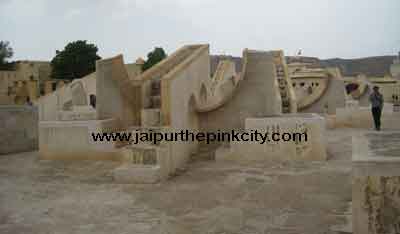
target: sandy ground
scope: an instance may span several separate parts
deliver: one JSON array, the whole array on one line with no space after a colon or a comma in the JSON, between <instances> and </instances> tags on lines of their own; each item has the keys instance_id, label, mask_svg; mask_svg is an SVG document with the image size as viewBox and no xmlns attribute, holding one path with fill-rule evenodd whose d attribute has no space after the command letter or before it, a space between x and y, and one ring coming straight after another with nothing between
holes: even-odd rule
<instances>
[{"instance_id":1,"label":"sandy ground","mask_svg":"<svg viewBox=\"0 0 400 234\"><path fill-rule=\"evenodd\" d=\"M114 183L110 171L119 165L111 162L79 162L41 161L37 160L38 152L33 152L0 156L0 234L45 233L69 234L74 233L119 234L161 233L180 234L257 234L342 233L336 230L346 225L346 217L352 216L347 210L351 201L351 135L357 130L341 129L327 131L329 161L323 162L303 162L267 165L253 163L241 165L210 161L191 163L187 172L158 185L131 185Z\"/></svg>"}]
</instances>

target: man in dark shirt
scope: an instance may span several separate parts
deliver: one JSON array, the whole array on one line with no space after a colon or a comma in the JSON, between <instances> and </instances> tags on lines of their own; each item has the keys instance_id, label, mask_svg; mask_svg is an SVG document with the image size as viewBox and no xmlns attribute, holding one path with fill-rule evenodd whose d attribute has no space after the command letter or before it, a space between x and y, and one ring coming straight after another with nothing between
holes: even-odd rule
<instances>
[{"instance_id":1,"label":"man in dark shirt","mask_svg":"<svg viewBox=\"0 0 400 234\"><path fill-rule=\"evenodd\" d=\"M369 99L371 103L372 111L372 113L375 125L375 129L378 131L380 131L381 125L381 115L384 103L383 97L381 93L379 92L379 88L378 86L374 86L373 88L373 92L370 94Z\"/></svg>"}]
</instances>

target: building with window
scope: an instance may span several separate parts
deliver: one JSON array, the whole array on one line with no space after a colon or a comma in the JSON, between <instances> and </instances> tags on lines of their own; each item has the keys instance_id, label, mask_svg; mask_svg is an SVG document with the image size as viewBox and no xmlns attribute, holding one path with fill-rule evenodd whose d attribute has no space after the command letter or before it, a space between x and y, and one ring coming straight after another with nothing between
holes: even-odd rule
<instances>
[{"instance_id":1,"label":"building with window","mask_svg":"<svg viewBox=\"0 0 400 234\"><path fill-rule=\"evenodd\" d=\"M28 102L34 102L38 97L53 91L64 84L64 81L60 80L54 80L50 78L51 70L50 62L46 61L31 61L25 60L15 62L13 70L0 70L0 105L11 104L24 104Z\"/></svg>"}]
</instances>

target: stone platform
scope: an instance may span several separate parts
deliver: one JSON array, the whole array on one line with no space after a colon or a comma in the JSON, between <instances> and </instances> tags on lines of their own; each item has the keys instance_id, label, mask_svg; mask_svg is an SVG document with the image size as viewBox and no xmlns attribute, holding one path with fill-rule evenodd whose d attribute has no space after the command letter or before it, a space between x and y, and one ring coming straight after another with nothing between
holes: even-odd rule
<instances>
[{"instance_id":1,"label":"stone platform","mask_svg":"<svg viewBox=\"0 0 400 234\"><path fill-rule=\"evenodd\" d=\"M13 105L0 105L0 155L3 154L13 153L36 150L38 147L38 129L37 125L38 119L38 112L37 108L33 106Z\"/></svg>"},{"instance_id":2,"label":"stone platform","mask_svg":"<svg viewBox=\"0 0 400 234\"><path fill-rule=\"evenodd\" d=\"M337 108L335 120L334 127L347 127L365 129L373 129L374 127L373 119L370 107L361 107L357 105L352 105L354 106L350 106L343 108ZM382 113L381 121L382 123L382 129L400 130L400 126L399 122L400 118L400 112L394 111L393 104L389 103L385 103Z\"/></svg>"},{"instance_id":3,"label":"stone platform","mask_svg":"<svg viewBox=\"0 0 400 234\"><path fill-rule=\"evenodd\" d=\"M91 134L93 133L112 132L116 122L112 119L108 119L106 120L85 120L63 121L43 121L39 122L39 147L40 159L82 160L109 160L122 161L122 156L120 149L116 148L114 142L100 141L94 141Z\"/></svg>"},{"instance_id":4,"label":"stone platform","mask_svg":"<svg viewBox=\"0 0 400 234\"><path fill-rule=\"evenodd\" d=\"M216 160L253 161L280 161L327 160L326 148L324 139L325 127L326 123L324 118L316 114L285 114L281 116L264 118L248 118L245 122L245 131L250 132L256 130L260 132L272 134L273 133L279 133L300 134L301 139L288 141L268 141L264 143L253 141L232 141L230 144L230 150L218 150L216 156ZM307 135L307 141L305 138Z\"/></svg>"},{"instance_id":5,"label":"stone platform","mask_svg":"<svg viewBox=\"0 0 400 234\"><path fill-rule=\"evenodd\" d=\"M353 214L353 230L355 234L374 233L400 233L400 143L400 131L394 131L392 132L367 132L353 137L353 154L352 158L353 174L353 192L352 196Z\"/></svg>"}]
</instances>

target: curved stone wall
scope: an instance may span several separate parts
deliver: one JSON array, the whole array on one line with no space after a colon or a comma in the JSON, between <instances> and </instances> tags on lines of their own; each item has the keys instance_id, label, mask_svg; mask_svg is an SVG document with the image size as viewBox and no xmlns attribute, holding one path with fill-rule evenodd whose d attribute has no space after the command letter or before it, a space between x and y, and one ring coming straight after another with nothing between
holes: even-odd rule
<instances>
[{"instance_id":1,"label":"curved stone wall","mask_svg":"<svg viewBox=\"0 0 400 234\"><path fill-rule=\"evenodd\" d=\"M205 101L202 101L203 97L196 101L196 112L207 112L212 111L224 105L232 96L237 86L237 75L235 71L235 64L231 61L221 61L218 66L216 71L212 79L211 86ZM205 85L201 87L206 87Z\"/></svg>"},{"instance_id":2,"label":"curved stone wall","mask_svg":"<svg viewBox=\"0 0 400 234\"><path fill-rule=\"evenodd\" d=\"M321 83L321 89L314 95L304 104L309 104L302 107L301 112L310 113L320 113L335 114L337 108L341 108L345 106L345 87L343 79L333 77L328 78L325 84Z\"/></svg>"},{"instance_id":3,"label":"curved stone wall","mask_svg":"<svg viewBox=\"0 0 400 234\"><path fill-rule=\"evenodd\" d=\"M200 109L200 128L205 131L227 130L238 129L244 129L244 119L251 117L263 117L267 116L278 115L282 113L282 103L276 76L276 68L274 62L274 55L270 52L249 50L245 49L243 53L243 69L240 75L235 77L232 81L228 82L221 86L223 96L217 104L207 106L207 108Z\"/></svg>"},{"instance_id":4,"label":"curved stone wall","mask_svg":"<svg viewBox=\"0 0 400 234\"><path fill-rule=\"evenodd\" d=\"M325 93L329 85L330 78L326 77L325 78L319 79L318 82L312 82L311 85L307 83L302 87L297 87L295 88L297 96L297 102L299 111L300 111L310 106L318 101ZM303 95L305 96L297 95L300 93L299 90L302 91L307 92ZM311 94L307 93L310 92L307 90L311 90ZM317 86L313 84L318 84L318 86Z\"/></svg>"}]
</instances>

